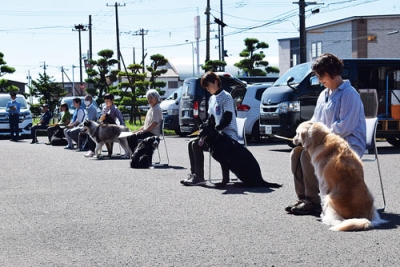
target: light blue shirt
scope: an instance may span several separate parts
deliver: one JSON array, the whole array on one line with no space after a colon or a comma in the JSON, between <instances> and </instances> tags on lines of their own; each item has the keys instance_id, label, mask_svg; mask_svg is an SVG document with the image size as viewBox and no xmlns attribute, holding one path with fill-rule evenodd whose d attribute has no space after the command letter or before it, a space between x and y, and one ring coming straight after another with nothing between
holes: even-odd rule
<instances>
[{"instance_id":1,"label":"light blue shirt","mask_svg":"<svg viewBox=\"0 0 400 267\"><path fill-rule=\"evenodd\" d=\"M337 134L346 140L350 146L361 158L365 152L366 146L366 126L364 108L359 93L353 88L348 80L345 80L337 89L333 91L331 95L328 95L328 89L323 90L319 96L315 110L311 121L321 122L330 128L331 132Z\"/></svg>"},{"instance_id":2,"label":"light blue shirt","mask_svg":"<svg viewBox=\"0 0 400 267\"><path fill-rule=\"evenodd\" d=\"M7 103L6 110L9 114L19 114L20 112L20 101L19 103L16 99L15 101L10 101ZM16 107L15 111L14 109L9 109L14 106Z\"/></svg>"},{"instance_id":3,"label":"light blue shirt","mask_svg":"<svg viewBox=\"0 0 400 267\"><path fill-rule=\"evenodd\" d=\"M97 121L98 117L97 119L97 112L96 108L92 102L90 106L86 108L86 112L87 118L88 120Z\"/></svg>"}]
</instances>

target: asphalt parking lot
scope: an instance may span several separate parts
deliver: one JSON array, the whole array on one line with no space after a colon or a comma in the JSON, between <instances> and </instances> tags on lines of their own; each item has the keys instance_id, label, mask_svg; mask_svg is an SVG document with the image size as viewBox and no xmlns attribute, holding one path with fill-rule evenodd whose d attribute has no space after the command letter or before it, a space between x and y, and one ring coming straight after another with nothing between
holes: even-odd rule
<instances>
[{"instance_id":1,"label":"asphalt parking lot","mask_svg":"<svg viewBox=\"0 0 400 267\"><path fill-rule=\"evenodd\" d=\"M386 211L381 216L390 222L375 229L361 232L332 232L314 216L295 216L286 214L283 207L295 200L294 188L289 166L290 149L286 144L277 142L257 144L249 144L248 148L259 162L264 177L267 181L282 183L283 187L275 190L265 189L239 188L229 185L220 191L209 185L202 187L185 187L178 182L188 174L187 138L168 136L166 140L170 159L169 166L142 170L129 168L129 160L116 157L109 159L88 159L83 157L83 153L45 145L46 137L39 137L40 143L31 145L28 139L16 143L0 139L0 161L2 165L0 175L0 266L400 266L399 244L400 204L399 198L400 178L399 172L400 150L384 142L379 142L380 161L387 203ZM375 162L367 162L365 166L366 181L375 197L377 207L382 207L382 200ZM211 164L212 176L215 180L222 175L217 162ZM165 152L161 146L161 156L165 161ZM119 148L115 145L114 152L119 154ZM208 153L205 159L208 170Z\"/></svg>"}]
</instances>

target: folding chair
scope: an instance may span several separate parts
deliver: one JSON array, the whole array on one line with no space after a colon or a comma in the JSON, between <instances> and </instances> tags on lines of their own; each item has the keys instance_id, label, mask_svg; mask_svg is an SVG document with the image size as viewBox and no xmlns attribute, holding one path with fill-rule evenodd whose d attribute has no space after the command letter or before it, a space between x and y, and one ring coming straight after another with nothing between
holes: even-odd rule
<instances>
[{"instance_id":1,"label":"folding chair","mask_svg":"<svg viewBox=\"0 0 400 267\"><path fill-rule=\"evenodd\" d=\"M366 148L368 151L374 151L374 157L372 158L367 158L363 157L362 160L364 162L372 161L376 161L379 175L381 189L383 201L383 207L378 209L378 211L384 211L386 206L386 202L385 198L383 185L378 156L376 144L376 131L378 122L378 118L376 117L374 118L366 118Z\"/></svg>"},{"instance_id":2,"label":"folding chair","mask_svg":"<svg viewBox=\"0 0 400 267\"><path fill-rule=\"evenodd\" d=\"M238 131L238 142L246 147L247 147L247 142L245 132L245 125L247 118L236 118L237 127ZM209 155L209 182L213 184L211 177L211 159L212 157L210 152ZM231 179L234 180L236 179Z\"/></svg>"},{"instance_id":3,"label":"folding chair","mask_svg":"<svg viewBox=\"0 0 400 267\"><path fill-rule=\"evenodd\" d=\"M246 147L247 147L247 142L245 132L245 125L247 118L236 118L236 120L238 131L238 142Z\"/></svg>"},{"instance_id":4,"label":"folding chair","mask_svg":"<svg viewBox=\"0 0 400 267\"><path fill-rule=\"evenodd\" d=\"M159 147L157 147L158 161L154 162L153 165L154 166L169 166L169 157L167 149L167 146L165 138L164 129L164 119L163 119L160 126L161 128L160 134L159 139L160 137L160 142L162 141L164 144L166 156L167 162L165 163L161 163L161 157Z\"/></svg>"}]
</instances>

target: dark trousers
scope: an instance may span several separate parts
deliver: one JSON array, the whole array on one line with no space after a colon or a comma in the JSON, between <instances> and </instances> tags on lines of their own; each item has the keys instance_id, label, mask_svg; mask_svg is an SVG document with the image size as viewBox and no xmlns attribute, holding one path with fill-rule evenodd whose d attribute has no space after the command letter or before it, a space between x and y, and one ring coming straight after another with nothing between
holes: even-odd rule
<instances>
[{"instance_id":1,"label":"dark trousers","mask_svg":"<svg viewBox=\"0 0 400 267\"><path fill-rule=\"evenodd\" d=\"M31 135L32 141L36 141L37 139L36 134L36 130L39 129L45 129L49 128L45 125L36 125L32 127L31 130Z\"/></svg>"},{"instance_id":2,"label":"dark trousers","mask_svg":"<svg viewBox=\"0 0 400 267\"><path fill-rule=\"evenodd\" d=\"M190 162L190 170L191 174L196 174L197 177L205 179L204 178L204 155L203 150L204 148L199 146L198 144L199 138L197 137L192 139L191 139L188 144L188 150Z\"/></svg>"},{"instance_id":3,"label":"dark trousers","mask_svg":"<svg viewBox=\"0 0 400 267\"><path fill-rule=\"evenodd\" d=\"M10 130L11 139L15 141L18 140L19 134L19 114L10 114L9 118Z\"/></svg>"},{"instance_id":4,"label":"dark trousers","mask_svg":"<svg viewBox=\"0 0 400 267\"><path fill-rule=\"evenodd\" d=\"M127 137L127 140L130 148L132 152L133 154L139 142L144 139L151 136L154 136L154 134L150 132L143 132L145 133L140 133L131 135Z\"/></svg>"},{"instance_id":5,"label":"dark trousers","mask_svg":"<svg viewBox=\"0 0 400 267\"><path fill-rule=\"evenodd\" d=\"M96 145L96 144L91 137L88 137L88 149L93 152L95 151Z\"/></svg>"},{"instance_id":6,"label":"dark trousers","mask_svg":"<svg viewBox=\"0 0 400 267\"><path fill-rule=\"evenodd\" d=\"M57 124L56 126L52 126L47 128L47 132L49 143L51 140L51 139L56 132L57 132L56 137L61 138L65 137L64 136L63 130L61 130L61 129Z\"/></svg>"}]
</instances>

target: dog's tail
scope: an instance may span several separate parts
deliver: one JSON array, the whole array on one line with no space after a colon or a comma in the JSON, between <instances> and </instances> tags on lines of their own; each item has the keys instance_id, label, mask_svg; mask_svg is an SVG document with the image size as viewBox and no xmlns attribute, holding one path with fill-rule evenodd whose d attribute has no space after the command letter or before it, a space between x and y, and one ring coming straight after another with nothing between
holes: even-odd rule
<instances>
[{"instance_id":1,"label":"dog's tail","mask_svg":"<svg viewBox=\"0 0 400 267\"><path fill-rule=\"evenodd\" d=\"M375 209L374 211L373 220L371 221L367 219L363 218L346 219L335 225L330 228L330 230L337 231L352 231L367 230L387 222L386 220L381 219L377 211Z\"/></svg>"},{"instance_id":2,"label":"dog's tail","mask_svg":"<svg viewBox=\"0 0 400 267\"><path fill-rule=\"evenodd\" d=\"M334 226L331 227L330 230L337 231L354 231L365 230L369 229L373 227L372 222L367 219L363 218L358 218L360 219L347 219L343 221L342 221Z\"/></svg>"}]
</instances>

